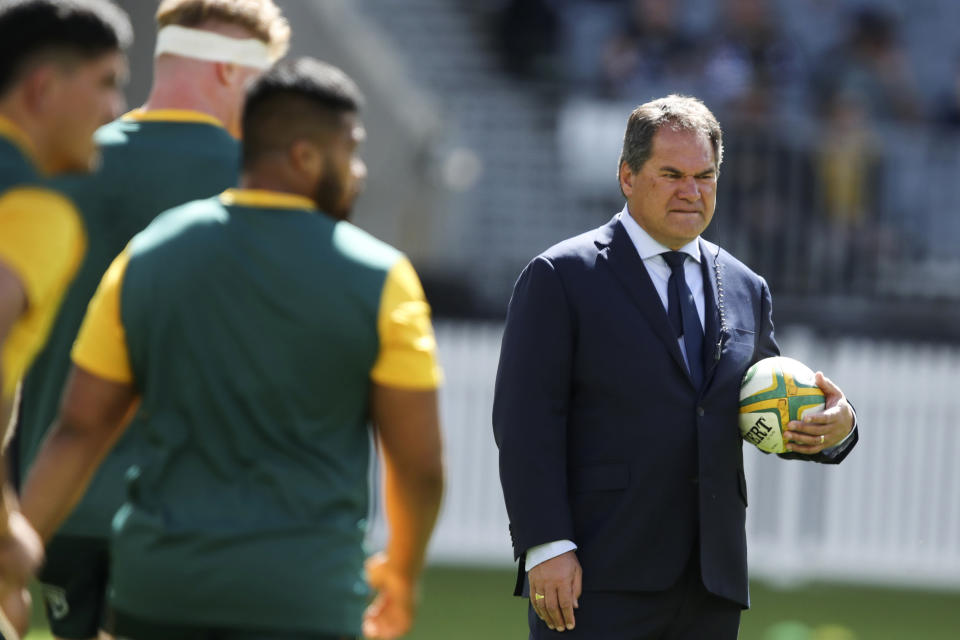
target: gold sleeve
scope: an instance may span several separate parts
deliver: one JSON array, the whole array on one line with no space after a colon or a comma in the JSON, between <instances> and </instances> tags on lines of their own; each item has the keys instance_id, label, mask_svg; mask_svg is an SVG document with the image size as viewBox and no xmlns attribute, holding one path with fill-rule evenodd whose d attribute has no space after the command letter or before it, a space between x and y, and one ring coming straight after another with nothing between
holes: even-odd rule
<instances>
[{"instance_id":1,"label":"gold sleeve","mask_svg":"<svg viewBox=\"0 0 960 640\"><path fill-rule=\"evenodd\" d=\"M17 188L6 192L0 199L0 259L19 277L28 299L28 306L56 305L75 274L85 251L86 239L80 216L69 200L55 192L40 188Z\"/></svg>"},{"instance_id":2,"label":"gold sleeve","mask_svg":"<svg viewBox=\"0 0 960 640\"><path fill-rule=\"evenodd\" d=\"M437 361L435 339L430 317L430 309L415 271L407 258L401 258L390 270L382 291L378 317L378 330L380 345L378 356L370 375L374 382L393 387L424 390L437 388L442 380L442 373Z\"/></svg>"},{"instance_id":3,"label":"gold sleeve","mask_svg":"<svg viewBox=\"0 0 960 640\"><path fill-rule=\"evenodd\" d=\"M129 255L126 249L113 262L105 274L89 306L72 351L72 357L74 364L93 374L108 380L124 383L133 383L133 377L125 333L120 314L120 296L123 279L129 260Z\"/></svg>"},{"instance_id":4,"label":"gold sleeve","mask_svg":"<svg viewBox=\"0 0 960 640\"><path fill-rule=\"evenodd\" d=\"M45 342L63 297L74 277L86 251L86 236L81 217L69 200L58 193L37 187L11 189L0 196L0 263L19 279L27 300L26 310L13 326L2 347L3 397L10 397L15 386Z\"/></svg>"}]
</instances>

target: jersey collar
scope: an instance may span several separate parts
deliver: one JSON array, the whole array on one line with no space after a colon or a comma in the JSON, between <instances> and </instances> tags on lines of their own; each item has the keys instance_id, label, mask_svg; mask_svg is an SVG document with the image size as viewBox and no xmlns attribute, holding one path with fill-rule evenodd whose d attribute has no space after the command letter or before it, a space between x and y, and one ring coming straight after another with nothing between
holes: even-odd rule
<instances>
[{"instance_id":1,"label":"jersey collar","mask_svg":"<svg viewBox=\"0 0 960 640\"><path fill-rule=\"evenodd\" d=\"M165 109L147 110L139 108L129 112L122 116L122 120L141 122L179 122L208 124L222 128L225 128L221 120L209 114L194 110L180 109Z\"/></svg>"},{"instance_id":2,"label":"jersey collar","mask_svg":"<svg viewBox=\"0 0 960 640\"><path fill-rule=\"evenodd\" d=\"M316 209L317 205L312 199L296 194L260 189L244 189L236 188L227 190L220 195L221 202L226 205L260 208L306 209Z\"/></svg>"}]
</instances>

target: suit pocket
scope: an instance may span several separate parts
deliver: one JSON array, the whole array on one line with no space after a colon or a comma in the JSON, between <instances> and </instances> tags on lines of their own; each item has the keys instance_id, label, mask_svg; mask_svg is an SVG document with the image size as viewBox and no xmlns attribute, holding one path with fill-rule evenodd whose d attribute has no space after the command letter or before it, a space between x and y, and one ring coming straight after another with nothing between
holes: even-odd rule
<instances>
[{"instance_id":1,"label":"suit pocket","mask_svg":"<svg viewBox=\"0 0 960 640\"><path fill-rule=\"evenodd\" d=\"M629 468L627 464L621 463L606 464L586 466L574 469L571 474L571 492L612 491L625 489L629 483Z\"/></svg>"},{"instance_id":2,"label":"suit pocket","mask_svg":"<svg viewBox=\"0 0 960 640\"><path fill-rule=\"evenodd\" d=\"M747 488L745 476L743 469L738 469L738 486L740 495L745 507L748 506L747 492Z\"/></svg>"},{"instance_id":3,"label":"suit pocket","mask_svg":"<svg viewBox=\"0 0 960 640\"><path fill-rule=\"evenodd\" d=\"M728 331L730 342L744 344L753 345L756 339L756 335L754 331L746 329L734 327L729 327Z\"/></svg>"}]
</instances>

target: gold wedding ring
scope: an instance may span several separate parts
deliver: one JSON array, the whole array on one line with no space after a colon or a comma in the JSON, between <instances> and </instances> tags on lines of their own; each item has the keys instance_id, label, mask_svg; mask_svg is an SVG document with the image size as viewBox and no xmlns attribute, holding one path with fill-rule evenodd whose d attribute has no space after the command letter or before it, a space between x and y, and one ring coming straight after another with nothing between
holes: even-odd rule
<instances>
[{"instance_id":1,"label":"gold wedding ring","mask_svg":"<svg viewBox=\"0 0 960 640\"><path fill-rule=\"evenodd\" d=\"M536 593L534 595L535 600L541 600L545 599L545 595L544 594Z\"/></svg>"},{"instance_id":2,"label":"gold wedding ring","mask_svg":"<svg viewBox=\"0 0 960 640\"><path fill-rule=\"evenodd\" d=\"M825 435L823 434L821 434L820 439L820 444L823 445L825 441Z\"/></svg>"}]
</instances>

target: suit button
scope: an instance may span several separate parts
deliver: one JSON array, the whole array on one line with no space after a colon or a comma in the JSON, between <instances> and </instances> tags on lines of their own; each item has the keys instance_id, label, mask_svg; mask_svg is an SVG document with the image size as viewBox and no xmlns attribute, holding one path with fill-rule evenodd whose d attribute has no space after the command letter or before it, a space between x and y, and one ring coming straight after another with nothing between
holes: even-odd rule
<instances>
[{"instance_id":1,"label":"suit button","mask_svg":"<svg viewBox=\"0 0 960 640\"><path fill-rule=\"evenodd\" d=\"M697 409L697 415L701 417L703 416L705 412L703 407L702 406L698 406Z\"/></svg>"},{"instance_id":2,"label":"suit button","mask_svg":"<svg viewBox=\"0 0 960 640\"><path fill-rule=\"evenodd\" d=\"M695 475L690 477L690 482L695 485L699 483L699 479L698 476Z\"/></svg>"}]
</instances>

